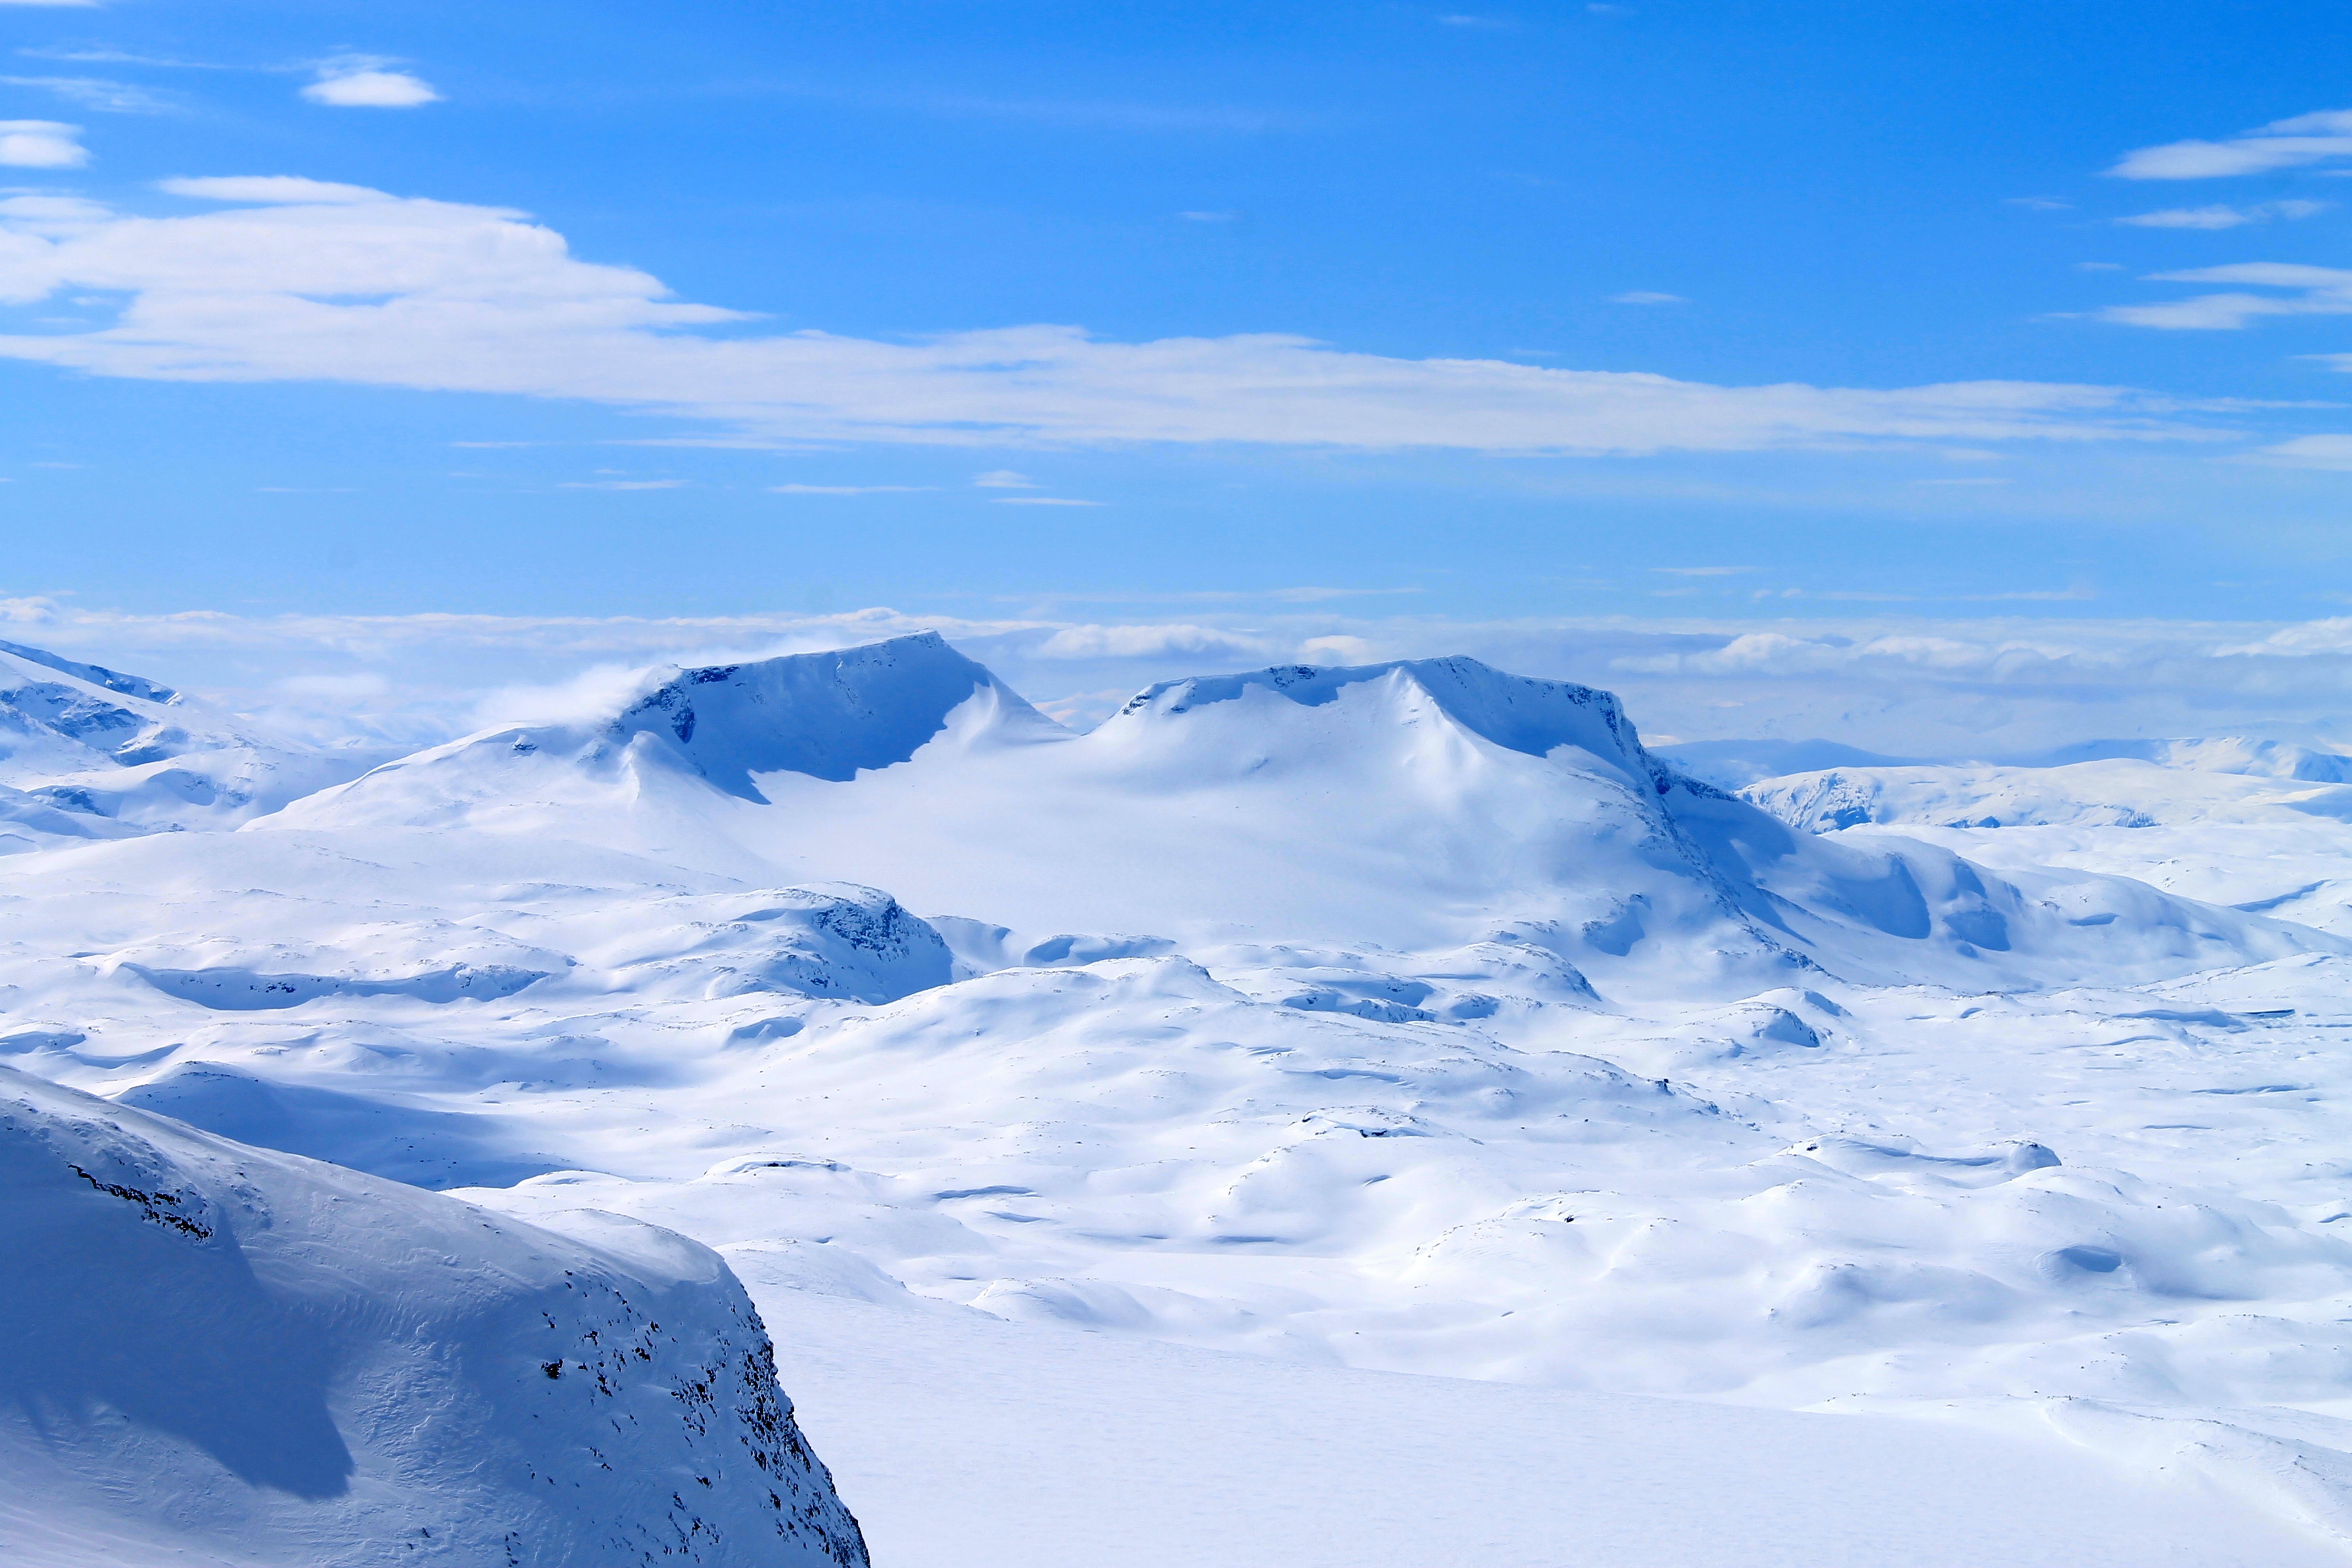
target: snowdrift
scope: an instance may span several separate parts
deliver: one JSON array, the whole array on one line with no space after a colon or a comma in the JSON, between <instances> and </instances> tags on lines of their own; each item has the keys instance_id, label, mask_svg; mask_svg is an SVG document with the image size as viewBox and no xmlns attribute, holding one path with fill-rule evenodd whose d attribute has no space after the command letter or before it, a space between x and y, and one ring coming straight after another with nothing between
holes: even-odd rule
<instances>
[{"instance_id":1,"label":"snowdrift","mask_svg":"<svg viewBox=\"0 0 2352 1568\"><path fill-rule=\"evenodd\" d=\"M676 1235L605 1215L558 1215L566 1235L310 1161L243 1146L0 1068L0 1312L11 1342L0 1366L0 1542L12 1563L58 1565L172 1560L241 1563L800 1564L840 1568L866 1563L861 1533L797 1428L757 1313L717 1255Z\"/></svg>"}]
</instances>

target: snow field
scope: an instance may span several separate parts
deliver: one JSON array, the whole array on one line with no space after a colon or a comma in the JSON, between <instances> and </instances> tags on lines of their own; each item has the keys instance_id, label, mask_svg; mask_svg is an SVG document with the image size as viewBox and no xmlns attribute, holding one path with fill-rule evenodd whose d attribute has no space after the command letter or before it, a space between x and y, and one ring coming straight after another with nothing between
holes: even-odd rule
<instances>
[{"instance_id":1,"label":"snow field","mask_svg":"<svg viewBox=\"0 0 2352 1568\"><path fill-rule=\"evenodd\" d=\"M663 676L603 722L494 731L401 760L229 831L66 839L0 861L0 1057L25 1071L239 1139L417 1183L560 1228L588 1209L652 1222L726 1252L779 1329L786 1378L886 1561L1644 1562L2267 1562L2339 1561L2352 1541L2352 1198L2340 1144L2352 942L2257 904L2303 885L2225 837L2272 832L2352 858L2336 819L1811 833L1658 763L1607 694L1447 660L1166 683L1086 737L1063 731L935 637ZM2134 881L2103 836L2154 833L2223 870ZM2246 752L2079 763L2159 777ZM2326 781L2215 773L2234 789L2332 789ZM2067 855L2019 851L2017 834L2073 834Z\"/></svg>"}]
</instances>

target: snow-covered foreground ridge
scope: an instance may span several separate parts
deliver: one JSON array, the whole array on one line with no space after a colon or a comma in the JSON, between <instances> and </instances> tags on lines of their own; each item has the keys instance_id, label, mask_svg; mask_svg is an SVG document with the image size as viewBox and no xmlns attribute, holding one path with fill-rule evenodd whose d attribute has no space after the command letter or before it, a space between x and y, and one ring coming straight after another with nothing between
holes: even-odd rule
<instances>
[{"instance_id":1,"label":"snow-covered foreground ridge","mask_svg":"<svg viewBox=\"0 0 2352 1568\"><path fill-rule=\"evenodd\" d=\"M564 1215L567 1235L332 1166L243 1146L0 1068L0 1291L10 1343L0 1368L0 1468L11 1478L0 1512L15 1562L122 1563L190 1552L235 1563L795 1563L863 1568L860 1531L798 1431L756 1312L719 1257L685 1237L606 1215Z\"/></svg>"},{"instance_id":2,"label":"snow-covered foreground ridge","mask_svg":"<svg viewBox=\"0 0 2352 1568\"><path fill-rule=\"evenodd\" d=\"M2117 874L2087 840L2045 866L1992 829L1809 831L1662 763L1608 693L1450 659L1204 678L1154 686L1091 733L1071 734L935 637L657 676L598 719L485 731L208 832L47 833L0 862L0 1053L26 1071L243 1141L439 1188L527 1219L589 1208L655 1221L721 1250L764 1289L901 1308L1083 1327L1333 1364L1801 1407L1879 1407L2026 1427L2135 1463L2201 1470L2299 1527L2352 1543L2352 1250L2340 1149L2352 942L2271 900L2308 881L2294 863L2175 891ZM2129 761L2160 781L2189 776L2170 753Z\"/></svg>"}]
</instances>

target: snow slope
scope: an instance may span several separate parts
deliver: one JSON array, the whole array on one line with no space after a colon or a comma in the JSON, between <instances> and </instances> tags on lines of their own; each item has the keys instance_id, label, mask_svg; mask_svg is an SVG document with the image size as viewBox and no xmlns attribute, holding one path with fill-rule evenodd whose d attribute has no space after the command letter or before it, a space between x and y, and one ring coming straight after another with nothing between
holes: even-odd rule
<instances>
[{"instance_id":1,"label":"snow slope","mask_svg":"<svg viewBox=\"0 0 2352 1568\"><path fill-rule=\"evenodd\" d=\"M230 826L362 771L381 754L363 746L327 752L268 733L150 679L62 658L37 648L0 641L0 852L16 852L59 838L122 837L162 827Z\"/></svg>"},{"instance_id":2,"label":"snow slope","mask_svg":"<svg viewBox=\"0 0 2352 1568\"><path fill-rule=\"evenodd\" d=\"M1155 686L1088 735L1062 731L936 637L659 675L594 722L499 729L404 759L231 831L72 843L0 861L0 1056L28 1072L251 1142L345 1163L554 1225L586 1205L722 1247L748 1275L888 1310L836 1331L837 1389L907 1384L898 1317L1255 1352L1300 1370L1290 1396L1358 1425L1371 1372L1449 1374L1538 1389L1498 1422L1589 1421L1643 1473L1678 1473L1601 1394L1969 1419L2027 1450L1885 1436L1888 1466L1851 1478L1874 1499L1941 1463L1966 1487L2013 1489L2043 1452L2120 1467L2102 1518L2130 1516L2133 1477L2163 1476L2182 1563L2296 1560L2273 1539L2352 1552L2352 1267L2339 1156L2352 943L2308 925L2117 877L2094 855L2054 871L2005 849L2011 829L1805 831L1660 763L1607 693L1449 659L1205 678ZM1856 1451L1725 1408L1674 1405L1676 1444L1758 1478L1727 1492L1715 1545L1744 1510L1793 1541L1812 1516L1769 1500L1836 1495L1818 1469ZM2019 1495L1979 1538L1995 1561L2097 1561L2052 1515ZM1935 1560L1958 1504L1821 1544L1815 1561ZM1454 1473L1512 1552L1557 1531L1548 1492L1510 1500ZM894 1468L906 1548L941 1561L984 1530L922 1520L919 1473ZM1143 1457L1137 1494L1212 1511L1224 1474ZM1020 1355L1071 1402L1099 1357L1045 1348ZM1352 1540L1333 1498L1293 1490L1303 1537ZM1013 1554L1027 1505L958 1481ZM1457 1429L1486 1406L1430 1394L1435 1441L1485 1453ZM1637 1519L1594 1502L1596 1537L1631 1562ZM1051 1451L1030 1459L1043 1497L1092 1459ZM1158 1362L1224 1388L1241 1412L1247 1376Z\"/></svg>"},{"instance_id":3,"label":"snow slope","mask_svg":"<svg viewBox=\"0 0 2352 1568\"><path fill-rule=\"evenodd\" d=\"M2298 929L2149 897L2146 889L2077 873L2003 882L1930 847L1827 845L1664 766L1645 750L1613 697L1581 686L1507 676L1465 658L1335 669L1284 668L1153 687L1085 737L1062 732L934 637L849 651L686 672L601 726L487 732L385 767L255 825L267 829L468 828L519 837L575 837L711 871L879 884L917 906L1046 936L1075 930L1194 939L1319 940L1425 949L1480 941L1506 925L1542 931L1562 962L1625 994L1749 994L1814 965L1856 979L2001 984L2047 983L2091 962L2146 977L2327 945ZM772 725L819 738L778 742Z\"/></svg>"},{"instance_id":4,"label":"snow slope","mask_svg":"<svg viewBox=\"0 0 2352 1568\"><path fill-rule=\"evenodd\" d=\"M2282 918L2344 936L2352 929L2352 785L2342 781L2347 759L2273 742L2221 740L2208 742L2087 742L2059 755L2088 753L2100 760L2028 764L1843 768L1759 781L1742 795L1801 832L1836 834L1843 843L1876 843L1888 834L1930 841L2003 869L2057 867L2119 871L2170 892Z\"/></svg>"},{"instance_id":5,"label":"snow slope","mask_svg":"<svg viewBox=\"0 0 2352 1568\"><path fill-rule=\"evenodd\" d=\"M0 1553L27 1567L166 1560L228 1563L865 1563L860 1532L797 1429L757 1314L719 1258L683 1237L604 1215L558 1216L565 1235L328 1165L241 1146L0 1068L0 1312L11 1342L0 1366Z\"/></svg>"},{"instance_id":6,"label":"snow slope","mask_svg":"<svg viewBox=\"0 0 2352 1568\"><path fill-rule=\"evenodd\" d=\"M826 1275L817 1247L728 1249L767 1318L796 1348L793 1377L804 1422L843 1473L858 1475L860 1507L877 1560L908 1568L1177 1568L1231 1562L1293 1568L1817 1568L1817 1564L2000 1564L2006 1568L2148 1568L2151 1564L2311 1568L2344 1561L2343 1552L2227 1491L2190 1459L2160 1470L2116 1463L2035 1414L2007 1425L1801 1414L1284 1363L930 1308L911 1296L866 1300Z\"/></svg>"}]
</instances>

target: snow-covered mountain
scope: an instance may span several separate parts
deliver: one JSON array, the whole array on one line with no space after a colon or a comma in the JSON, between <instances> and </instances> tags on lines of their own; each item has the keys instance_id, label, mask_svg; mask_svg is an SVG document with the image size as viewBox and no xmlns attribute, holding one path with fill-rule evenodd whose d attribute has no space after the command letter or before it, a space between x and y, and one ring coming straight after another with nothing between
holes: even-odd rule
<instances>
[{"instance_id":1,"label":"snow-covered mountain","mask_svg":"<svg viewBox=\"0 0 2352 1568\"><path fill-rule=\"evenodd\" d=\"M268 732L154 681L12 643L0 642L0 853L70 838L114 838L166 827L229 827L359 772L382 755L378 748L320 750Z\"/></svg>"},{"instance_id":2,"label":"snow-covered mountain","mask_svg":"<svg viewBox=\"0 0 2352 1568\"><path fill-rule=\"evenodd\" d=\"M349 1171L233 1143L0 1067L0 1301L10 1343L0 1367L0 1549L13 1563L56 1565L173 1561L273 1564L687 1563L864 1568L860 1531L798 1429L758 1315L719 1258L685 1237L604 1214L550 1215L547 1229Z\"/></svg>"},{"instance_id":3,"label":"snow-covered mountain","mask_svg":"<svg viewBox=\"0 0 2352 1568\"><path fill-rule=\"evenodd\" d=\"M1166 937L1373 942L1416 949L1479 941L1506 927L1534 932L1565 962L1625 993L1746 994L1814 965L1853 978L2036 983L2078 973L2095 946L2099 965L2149 976L2207 965L2219 950L2252 961L2305 949L2309 935L2234 913L2152 901L2146 889L2078 873L2003 880L1928 846L1824 844L1672 769L1647 752L1614 697L1582 686L1510 676L1463 658L1331 669L1288 668L1154 686L1085 736L1065 732L937 637L917 636L853 650L683 672L602 723L489 731L390 764L255 825L272 829L477 828L509 836L580 837L717 871L756 866L777 880L860 879L922 907L1037 933L1093 930Z\"/></svg>"},{"instance_id":4,"label":"snow-covered mountain","mask_svg":"<svg viewBox=\"0 0 2352 1568\"><path fill-rule=\"evenodd\" d=\"M2114 758L2041 766L1959 764L1865 769L1842 768L1759 781L1740 792L1743 797L1802 832L1822 833L1857 826L1979 827L2060 826L2155 827L2215 824L2291 824L2315 817L2352 821L2352 785L2328 778L2189 765L2153 759ZM2279 766L2321 772L2317 752L2282 761Z\"/></svg>"},{"instance_id":5,"label":"snow-covered mountain","mask_svg":"<svg viewBox=\"0 0 2352 1568\"><path fill-rule=\"evenodd\" d=\"M1154 685L1090 733L1064 731L936 637L836 652L658 673L591 721L499 728L397 760L226 833L149 834L0 859L0 1055L30 1073L247 1142L349 1164L551 1225L584 1205L666 1226L723 1251L770 1303L848 1313L824 1364L845 1389L907 1321L1097 1331L1318 1363L1612 1391L1979 1419L2205 1470L2290 1528L2352 1541L2352 1436L2314 1396L2351 1357L2352 1270L2330 1142L2352 1080L2331 1045L2352 1020L2352 941L2123 877L2089 848L2056 870L2012 836L2172 830L1857 826L1817 836L1662 762L1608 693L1450 659L1209 677ZM2201 772L2197 787L2325 790L2324 783ZM2352 860L2346 823L2304 812L2300 824ZM874 1434L854 1399L826 1418Z\"/></svg>"}]
</instances>

